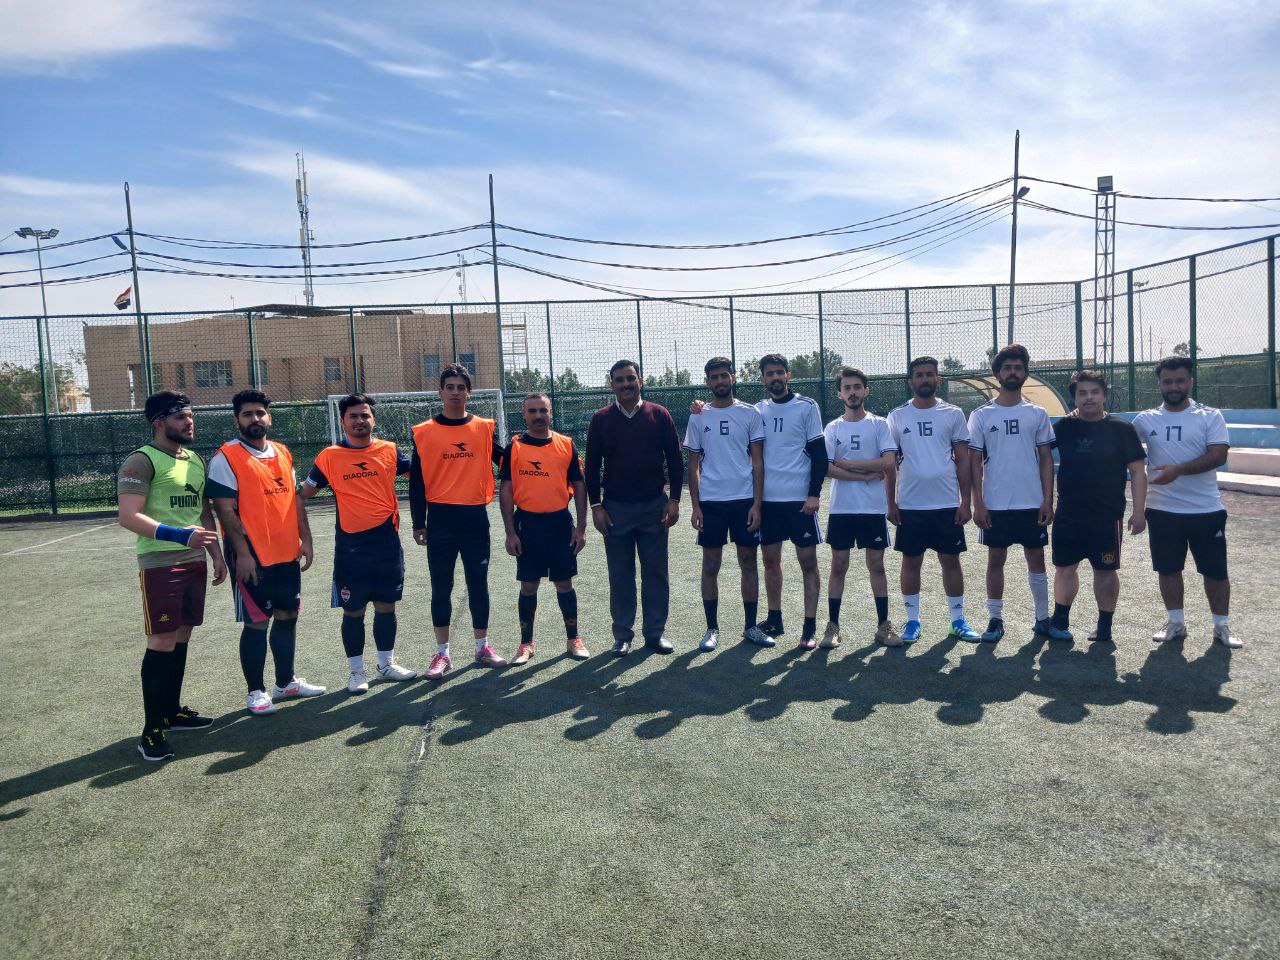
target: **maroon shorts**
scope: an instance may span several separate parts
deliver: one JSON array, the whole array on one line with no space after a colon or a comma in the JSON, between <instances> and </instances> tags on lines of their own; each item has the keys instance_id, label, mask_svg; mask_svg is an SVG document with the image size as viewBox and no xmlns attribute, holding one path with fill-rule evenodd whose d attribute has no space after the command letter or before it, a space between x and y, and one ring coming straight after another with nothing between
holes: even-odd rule
<instances>
[{"instance_id":1,"label":"maroon shorts","mask_svg":"<svg viewBox=\"0 0 1280 960\"><path fill-rule=\"evenodd\" d=\"M142 590L144 625L147 636L169 633L183 627L193 627L202 625L206 592L207 564L203 561L139 570Z\"/></svg>"}]
</instances>

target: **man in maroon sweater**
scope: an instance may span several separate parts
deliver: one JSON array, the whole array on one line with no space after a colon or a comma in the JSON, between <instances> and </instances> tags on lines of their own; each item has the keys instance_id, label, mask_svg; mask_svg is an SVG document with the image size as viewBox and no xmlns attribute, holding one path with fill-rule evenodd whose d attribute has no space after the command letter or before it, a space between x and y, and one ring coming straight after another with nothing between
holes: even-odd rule
<instances>
[{"instance_id":1,"label":"man in maroon sweater","mask_svg":"<svg viewBox=\"0 0 1280 960\"><path fill-rule=\"evenodd\" d=\"M604 538L610 585L610 602L615 656L626 656L632 647L636 610L636 560L639 556L641 579L642 634L646 647L666 655L674 649L663 635L669 611L668 530L677 522L684 469L679 439L670 411L641 397L643 383L636 362L621 359L610 368L610 383L617 400L594 414L588 430L585 471L594 524Z\"/></svg>"}]
</instances>

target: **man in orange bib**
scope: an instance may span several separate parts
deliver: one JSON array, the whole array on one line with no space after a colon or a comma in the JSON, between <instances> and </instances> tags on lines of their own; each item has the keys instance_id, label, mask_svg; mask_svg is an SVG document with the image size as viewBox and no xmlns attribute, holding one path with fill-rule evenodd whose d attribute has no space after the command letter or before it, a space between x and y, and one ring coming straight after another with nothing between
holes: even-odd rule
<instances>
[{"instance_id":1,"label":"man in orange bib","mask_svg":"<svg viewBox=\"0 0 1280 960\"><path fill-rule=\"evenodd\" d=\"M578 634L576 593L572 579L577 573L576 556L585 546L587 501L584 476L574 443L569 437L550 430L552 403L544 393L532 393L525 397L521 408L528 430L509 443L500 471L500 505L506 530L506 551L517 559L517 579L520 583L518 604L521 638L514 664L527 663L534 655L533 625L537 606L537 593L541 578L548 575L555 585L567 635L566 653L576 660L590 656ZM576 527L567 507L572 496L576 512Z\"/></svg>"},{"instance_id":2,"label":"man in orange bib","mask_svg":"<svg viewBox=\"0 0 1280 960\"><path fill-rule=\"evenodd\" d=\"M297 482L290 451L282 444L266 439L271 425L270 399L258 390L242 390L231 399L239 436L223 445L210 463L207 486L228 544L228 564L234 576L236 619L244 624L240 640L240 660L248 691L246 707L254 716L275 713L277 699L318 696L327 690L294 675L297 618L300 605L300 573L311 566L313 555L312 539L302 498L296 493ZM271 696L266 693L264 675L268 637L275 665L275 685Z\"/></svg>"},{"instance_id":3,"label":"man in orange bib","mask_svg":"<svg viewBox=\"0 0 1280 960\"><path fill-rule=\"evenodd\" d=\"M451 668L450 646L451 600L456 562L461 556L476 646L475 661L487 667L504 667L508 662L497 654L488 639L489 597L487 578L490 553L488 506L494 492L493 464L501 463L503 451L495 435L495 421L468 414L466 407L471 395L471 376L465 367L452 363L440 372L439 389L445 412L413 427L413 453L409 497L415 543L426 547L432 589L431 612L438 649L425 676L436 680Z\"/></svg>"},{"instance_id":4,"label":"man in orange bib","mask_svg":"<svg viewBox=\"0 0 1280 960\"><path fill-rule=\"evenodd\" d=\"M365 610L371 601L374 607L373 632L377 656L376 678L386 680L404 681L416 679L420 674L396 664L393 657L397 626L395 606L403 597L404 559L399 536L399 506L396 489L396 476L409 473L411 461L393 442L373 437L375 399L359 392L340 399L338 406L345 439L320 451L299 492L307 500L327 486L333 489L336 506L335 550L331 606L343 609L341 636L350 667L348 693L361 694L369 691L363 656L365 644Z\"/></svg>"}]
</instances>

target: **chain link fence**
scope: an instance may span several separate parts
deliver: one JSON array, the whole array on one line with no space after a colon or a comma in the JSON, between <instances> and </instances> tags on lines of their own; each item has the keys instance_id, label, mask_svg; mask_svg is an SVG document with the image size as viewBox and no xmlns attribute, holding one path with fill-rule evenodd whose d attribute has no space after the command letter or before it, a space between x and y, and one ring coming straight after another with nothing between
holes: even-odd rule
<instances>
[{"instance_id":1,"label":"chain link fence","mask_svg":"<svg viewBox=\"0 0 1280 960\"><path fill-rule=\"evenodd\" d=\"M641 365L649 398L670 408L682 430L690 399L702 395L703 363L712 356L728 356L739 373L742 400L760 399L759 357L777 351L790 358L796 390L817 398L827 419L840 413L831 374L842 362L858 366L873 379L870 407L881 414L909 398L903 378L909 357L931 354L940 361L950 399L967 408L985 401L980 378L995 350L1012 339L1029 347L1036 375L1065 398L1070 376L1083 367L1102 367L1109 375L1117 410L1143 409L1159 402L1150 366L1162 355L1181 353L1197 360L1196 399L1222 408L1277 406L1276 313L1276 236L1117 273L1113 329L1095 332L1093 280L1018 285L1012 319L1007 285L896 288L664 299L451 304L324 307L265 305L246 310L0 318L0 516L109 508L114 502L114 473L123 457L151 436L139 411L148 393L164 388L186 392L199 410L196 448L209 453L234 430L228 402L236 390L256 386L274 398L274 436L291 446L301 472L329 440L325 397L360 390L384 393L435 390L441 368L456 361L469 368L476 388L502 388L508 422L518 430L521 398L534 389L552 396L556 427L583 444L590 416L613 398L607 386L607 368L619 358Z\"/></svg>"}]
</instances>

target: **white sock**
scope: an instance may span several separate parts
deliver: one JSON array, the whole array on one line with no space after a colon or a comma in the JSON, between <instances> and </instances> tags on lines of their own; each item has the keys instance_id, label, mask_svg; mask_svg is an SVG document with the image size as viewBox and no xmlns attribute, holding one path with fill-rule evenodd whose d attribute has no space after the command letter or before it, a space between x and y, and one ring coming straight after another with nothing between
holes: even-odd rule
<instances>
[{"instance_id":1,"label":"white sock","mask_svg":"<svg viewBox=\"0 0 1280 960\"><path fill-rule=\"evenodd\" d=\"M450 645L448 641L437 644L437 655L450 656Z\"/></svg>"},{"instance_id":2,"label":"white sock","mask_svg":"<svg viewBox=\"0 0 1280 960\"><path fill-rule=\"evenodd\" d=\"M947 596L948 605L952 621L962 620L964 617L964 598L962 594L959 596Z\"/></svg>"},{"instance_id":3,"label":"white sock","mask_svg":"<svg viewBox=\"0 0 1280 960\"><path fill-rule=\"evenodd\" d=\"M480 652L484 647L490 645L490 641L486 634L484 637L476 638L475 642L476 646L476 653Z\"/></svg>"},{"instance_id":4,"label":"white sock","mask_svg":"<svg viewBox=\"0 0 1280 960\"><path fill-rule=\"evenodd\" d=\"M1038 573L1028 572L1028 584L1033 598L1035 610L1035 620L1040 621L1049 617L1049 588L1048 573L1046 571Z\"/></svg>"},{"instance_id":5,"label":"white sock","mask_svg":"<svg viewBox=\"0 0 1280 960\"><path fill-rule=\"evenodd\" d=\"M994 599L989 598L985 601L990 619L1002 619L1003 599Z\"/></svg>"},{"instance_id":6,"label":"white sock","mask_svg":"<svg viewBox=\"0 0 1280 960\"><path fill-rule=\"evenodd\" d=\"M351 673L364 673L364 665L363 657L347 657Z\"/></svg>"},{"instance_id":7,"label":"white sock","mask_svg":"<svg viewBox=\"0 0 1280 960\"><path fill-rule=\"evenodd\" d=\"M903 595L903 600L906 618L909 621L920 621L921 603L920 594L913 595Z\"/></svg>"},{"instance_id":8,"label":"white sock","mask_svg":"<svg viewBox=\"0 0 1280 960\"><path fill-rule=\"evenodd\" d=\"M1169 609L1167 612L1168 619L1174 623L1181 624L1185 622L1184 609Z\"/></svg>"},{"instance_id":9,"label":"white sock","mask_svg":"<svg viewBox=\"0 0 1280 960\"><path fill-rule=\"evenodd\" d=\"M1214 627L1225 626L1229 625L1229 614L1212 614L1212 618Z\"/></svg>"},{"instance_id":10,"label":"white sock","mask_svg":"<svg viewBox=\"0 0 1280 960\"><path fill-rule=\"evenodd\" d=\"M380 651L376 651L377 662L379 667L384 669L390 666L392 660L393 652L389 650L387 651Z\"/></svg>"}]
</instances>

